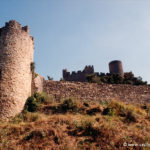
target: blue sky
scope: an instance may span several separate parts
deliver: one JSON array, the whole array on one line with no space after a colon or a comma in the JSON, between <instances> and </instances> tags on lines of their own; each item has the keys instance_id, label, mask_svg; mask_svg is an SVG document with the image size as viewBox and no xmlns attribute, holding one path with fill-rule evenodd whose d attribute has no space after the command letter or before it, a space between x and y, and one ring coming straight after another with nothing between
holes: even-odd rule
<instances>
[{"instance_id":1,"label":"blue sky","mask_svg":"<svg viewBox=\"0 0 150 150\"><path fill-rule=\"evenodd\" d=\"M62 76L62 69L66 68L70 71L82 70L85 65L94 65L95 71L98 72L109 72L108 63L113 60L121 60L123 63L124 72L132 71L137 76L141 76L142 78L150 83L150 1L146 0L24 0L0 0L0 27L4 26L5 22L14 19L23 25L29 25L30 29L30 34L35 38L35 45L34 60L36 64L36 72L37 72L46 78L48 74L56 80L59 80Z\"/></svg>"}]
</instances>

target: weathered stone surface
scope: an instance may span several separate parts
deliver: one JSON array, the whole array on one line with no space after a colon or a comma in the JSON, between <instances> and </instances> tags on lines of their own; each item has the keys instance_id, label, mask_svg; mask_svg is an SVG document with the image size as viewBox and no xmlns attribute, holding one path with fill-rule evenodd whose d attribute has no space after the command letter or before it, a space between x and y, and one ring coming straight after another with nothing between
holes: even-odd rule
<instances>
[{"instance_id":1,"label":"weathered stone surface","mask_svg":"<svg viewBox=\"0 0 150 150\"><path fill-rule=\"evenodd\" d=\"M34 88L33 86L34 90L32 91L37 92L43 92L43 89L44 77L43 77L39 75L36 75L38 76L33 79L33 82L34 86L33 84Z\"/></svg>"},{"instance_id":2,"label":"weathered stone surface","mask_svg":"<svg viewBox=\"0 0 150 150\"><path fill-rule=\"evenodd\" d=\"M31 84L32 74L30 65L33 60L33 39L29 34L29 32L28 27L22 28L21 29L21 25L17 22L13 20L9 21L11 22L6 23L5 27L1 28L0 35L0 120L2 119L6 119L17 114L18 113L23 109L27 97L31 95Z\"/></svg>"},{"instance_id":3,"label":"weathered stone surface","mask_svg":"<svg viewBox=\"0 0 150 150\"><path fill-rule=\"evenodd\" d=\"M49 81L45 80L44 83L44 88L43 90L48 93L59 99L60 98L69 97L73 97L77 98L81 100L91 100L95 101L108 100L116 99L117 100L121 100L127 103L136 103L134 102L142 103L146 103L150 102L150 86L141 86L125 85L121 85L115 84L117 85L103 84L99 85L95 83L88 83L74 82L54 81Z\"/></svg>"}]
</instances>

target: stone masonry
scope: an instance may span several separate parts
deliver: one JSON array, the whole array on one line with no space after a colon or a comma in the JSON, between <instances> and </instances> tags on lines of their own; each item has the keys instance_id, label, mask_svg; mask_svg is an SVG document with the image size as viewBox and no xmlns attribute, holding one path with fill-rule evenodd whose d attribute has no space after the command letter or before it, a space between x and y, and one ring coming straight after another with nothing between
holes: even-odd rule
<instances>
[{"instance_id":1,"label":"stone masonry","mask_svg":"<svg viewBox=\"0 0 150 150\"><path fill-rule=\"evenodd\" d=\"M97 74L95 75L100 76L102 75L98 72L94 72L94 68L93 64L92 66L88 65L90 66L85 66L85 67L82 72L81 70L77 71L78 72L73 71L70 73L67 69L63 69L62 73L63 75L63 80L66 81L84 82L87 82L87 77L88 75ZM118 74L122 77L124 77L123 67L122 66L122 62L118 60L114 60L116 61L111 61L109 64L110 75L111 74Z\"/></svg>"},{"instance_id":2,"label":"stone masonry","mask_svg":"<svg viewBox=\"0 0 150 150\"><path fill-rule=\"evenodd\" d=\"M83 71L73 72L71 74L67 70L63 70L63 77L65 81L51 81L45 80L42 76L38 75L36 77L32 75L31 63L33 62L34 43L33 38L29 33L29 26L22 27L18 22L12 20L7 22L4 27L0 28L0 120L6 120L10 117L14 116L22 111L27 98L31 96L32 92L38 91L39 92L45 92L51 95L58 100L62 98L73 97L84 101L88 100L93 101L112 100L113 99L125 101L127 103L150 103L150 86L144 85L145 86L122 85L99 84L86 82L86 76L90 74L96 73L98 75L99 73L94 72L94 66L86 66ZM69 81L76 81L74 82L67 82Z\"/></svg>"},{"instance_id":3,"label":"stone masonry","mask_svg":"<svg viewBox=\"0 0 150 150\"><path fill-rule=\"evenodd\" d=\"M86 76L94 73L94 67L92 66L85 66L84 70L82 71L76 71L78 72L73 71L72 73L68 72L67 69L64 69L63 72L63 80L67 81L71 81L86 82L87 81Z\"/></svg>"},{"instance_id":4,"label":"stone masonry","mask_svg":"<svg viewBox=\"0 0 150 150\"><path fill-rule=\"evenodd\" d=\"M13 20L12 20L5 24L5 27L1 28L0 29L0 120L6 119L17 114L21 112L24 106L26 100L31 94L31 83L32 77L31 66L31 62L33 62L33 50L34 44L33 39L34 38L29 35L29 27L27 26L23 27L17 22Z\"/></svg>"},{"instance_id":5,"label":"stone masonry","mask_svg":"<svg viewBox=\"0 0 150 150\"><path fill-rule=\"evenodd\" d=\"M115 99L116 100L120 100L125 102L126 103L134 103L132 104L139 103L150 103L150 86L145 85L141 86L126 85L120 84L112 84L114 85L108 84L101 84L91 83L83 82L85 83L80 82L76 82L58 81L50 81L46 80L45 79L43 87L44 85L43 91L49 94L50 94L57 99L64 98L73 97L77 99L85 101L87 100L94 101L98 101L107 100L107 101Z\"/></svg>"}]
</instances>

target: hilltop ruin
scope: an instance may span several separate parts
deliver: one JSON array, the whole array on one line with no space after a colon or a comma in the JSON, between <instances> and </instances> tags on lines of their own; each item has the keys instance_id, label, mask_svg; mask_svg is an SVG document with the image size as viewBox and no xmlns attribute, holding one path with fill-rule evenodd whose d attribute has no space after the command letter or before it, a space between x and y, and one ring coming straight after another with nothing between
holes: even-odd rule
<instances>
[{"instance_id":1,"label":"hilltop ruin","mask_svg":"<svg viewBox=\"0 0 150 150\"><path fill-rule=\"evenodd\" d=\"M67 69L63 70L63 77L66 81L51 81L45 80L41 75L34 76L32 68L33 60L34 46L34 42L33 38L29 33L29 26L22 27L18 22L12 20L7 22L4 27L0 28L0 120L6 120L10 117L14 116L22 111L27 98L32 95L33 92L45 92L52 95L57 99L68 97L75 97L82 100L97 100L95 101L104 100L110 100L114 98L123 100L127 102L130 101L137 101L141 103L149 102L150 98L150 87L147 85L142 86L122 85L117 85L89 83L80 83L82 82L86 82L86 76L89 74L100 74L94 71L94 66L86 66L83 71L73 72L71 73L66 70ZM114 61L109 64L110 73L118 74L123 77L124 74L121 61ZM74 81L76 82L65 82L67 81Z\"/></svg>"}]
</instances>

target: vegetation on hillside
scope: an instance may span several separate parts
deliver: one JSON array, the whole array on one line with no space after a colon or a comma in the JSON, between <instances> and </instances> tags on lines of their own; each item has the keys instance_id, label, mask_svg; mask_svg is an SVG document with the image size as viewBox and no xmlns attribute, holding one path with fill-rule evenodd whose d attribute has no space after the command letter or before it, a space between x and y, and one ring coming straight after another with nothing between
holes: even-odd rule
<instances>
[{"instance_id":1,"label":"vegetation on hillside","mask_svg":"<svg viewBox=\"0 0 150 150\"><path fill-rule=\"evenodd\" d=\"M87 101L82 101L71 98L61 99L57 102L50 96L44 93L36 93L27 99L24 109L21 113L10 119L9 122L0 122L0 149L24 150L29 149L40 149L44 150L48 149L61 150L99 150L101 149L106 150L113 149L111 150L120 149L124 150L129 149L148 149L148 146L133 146L133 144L146 144L150 143L150 104L140 105L127 105L122 102L118 101L103 101L99 102Z\"/></svg>"},{"instance_id":2,"label":"vegetation on hillside","mask_svg":"<svg viewBox=\"0 0 150 150\"><path fill-rule=\"evenodd\" d=\"M35 63L36 62L31 62L30 65L30 67L33 79L37 77L38 75L35 71L36 66Z\"/></svg>"},{"instance_id":3,"label":"vegetation on hillside","mask_svg":"<svg viewBox=\"0 0 150 150\"><path fill-rule=\"evenodd\" d=\"M101 83L116 84L124 84L139 85L147 85L147 82L146 81L142 81L142 78L140 77L135 77L133 73L131 72L127 72L125 73L124 74L124 78L119 75L119 74L101 73L100 75L92 74L87 76L87 80L88 82L97 83Z\"/></svg>"}]
</instances>

